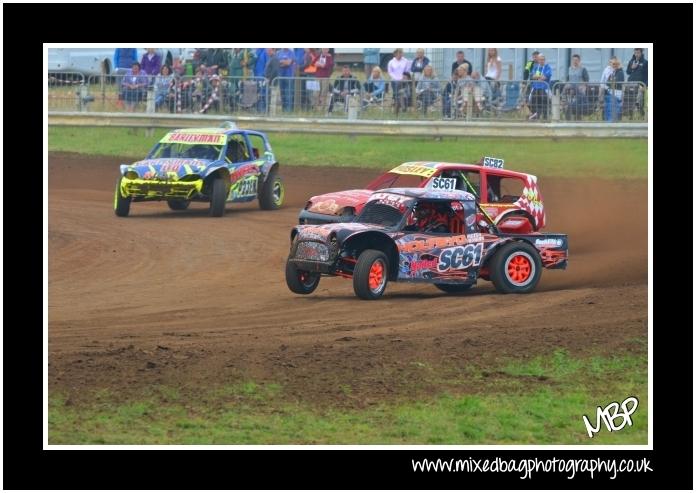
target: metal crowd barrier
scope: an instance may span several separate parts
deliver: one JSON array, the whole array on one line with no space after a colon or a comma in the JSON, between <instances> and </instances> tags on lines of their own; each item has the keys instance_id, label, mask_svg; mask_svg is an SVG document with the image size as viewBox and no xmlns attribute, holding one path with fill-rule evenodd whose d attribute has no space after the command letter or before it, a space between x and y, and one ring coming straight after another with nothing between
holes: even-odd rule
<instances>
[{"instance_id":1,"label":"metal crowd barrier","mask_svg":"<svg viewBox=\"0 0 696 493\"><path fill-rule=\"evenodd\" d=\"M48 108L52 110L70 110L85 111L87 103L91 102L88 90L85 85L85 79L83 74L75 72L53 72L49 71L47 76L48 94Z\"/></svg>"},{"instance_id":2,"label":"metal crowd barrier","mask_svg":"<svg viewBox=\"0 0 696 493\"><path fill-rule=\"evenodd\" d=\"M423 79L416 81L385 81L384 91L378 95L367 82L355 79L345 94L340 93L336 78L295 77L278 77L270 83L262 77L175 76L143 76L135 79L127 75L107 75L84 78L81 74L48 73L49 109L58 111L113 112L126 111L148 113L246 115L252 116L326 118L356 120L392 120L521 121L536 120L544 122L577 121L647 121L646 88L642 83L632 82L617 83L610 87L606 84L593 82L578 84L555 82L551 88L547 82L523 81L510 81Z\"/></svg>"},{"instance_id":3,"label":"metal crowd barrier","mask_svg":"<svg viewBox=\"0 0 696 493\"><path fill-rule=\"evenodd\" d=\"M600 121L615 122L622 121L647 122L647 93L645 84L641 82L613 82L609 83L587 82L580 83L558 82L553 85L552 92L558 108L558 119L568 121Z\"/></svg>"}]
</instances>

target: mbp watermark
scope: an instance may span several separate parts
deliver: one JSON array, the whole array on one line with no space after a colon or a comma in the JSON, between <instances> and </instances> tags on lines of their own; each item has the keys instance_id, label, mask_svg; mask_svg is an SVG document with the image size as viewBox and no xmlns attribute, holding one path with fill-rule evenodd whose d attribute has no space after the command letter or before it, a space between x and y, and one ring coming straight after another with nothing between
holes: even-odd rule
<instances>
[{"instance_id":1,"label":"mbp watermark","mask_svg":"<svg viewBox=\"0 0 696 493\"><path fill-rule=\"evenodd\" d=\"M612 402L603 409L599 405L596 410L596 419L595 426L592 426L588 417L583 415L583 420L590 438L600 430L602 421L610 432L614 431L618 431L622 429L627 425L631 427L633 423L631 417L638 407L639 401L637 397L628 396L620 405L618 402ZM617 417L621 419L620 425L616 424Z\"/></svg>"}]
</instances>

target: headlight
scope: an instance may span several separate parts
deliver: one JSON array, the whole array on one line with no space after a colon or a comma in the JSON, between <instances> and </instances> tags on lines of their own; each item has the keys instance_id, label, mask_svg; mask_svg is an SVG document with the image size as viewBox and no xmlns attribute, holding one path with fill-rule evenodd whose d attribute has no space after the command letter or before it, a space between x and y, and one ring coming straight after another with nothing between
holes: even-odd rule
<instances>
[{"instance_id":1,"label":"headlight","mask_svg":"<svg viewBox=\"0 0 696 493\"><path fill-rule=\"evenodd\" d=\"M124 175L125 178L130 179L137 179L139 175L138 174L137 172L133 170L128 170Z\"/></svg>"}]
</instances>

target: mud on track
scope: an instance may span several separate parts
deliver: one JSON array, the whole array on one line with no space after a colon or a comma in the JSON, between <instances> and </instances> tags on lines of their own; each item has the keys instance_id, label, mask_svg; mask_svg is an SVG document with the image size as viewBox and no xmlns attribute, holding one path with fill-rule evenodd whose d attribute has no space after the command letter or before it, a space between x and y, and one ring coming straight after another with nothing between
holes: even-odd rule
<instances>
[{"instance_id":1,"label":"mud on track","mask_svg":"<svg viewBox=\"0 0 696 493\"><path fill-rule=\"evenodd\" d=\"M497 365L502 358L533 356L563 347L573 354L610 353L631 347L630 341L647 335L647 182L539 178L550 220L547 230L569 233L570 259L568 271L544 271L538 292L530 295L497 295L486 281L466 295L452 298L427 285L390 284L383 300L368 303L354 297L350 280L324 278L315 294L304 298L290 293L284 282L284 266L289 246L289 231L306 199L313 194L362 186L376 175L376 171L339 168L281 167L287 190L286 206L278 211L261 211L256 203L230 206L224 218L208 218L206 204L195 204L186 212L171 212L164 203L133 204L129 218L117 218L112 212L113 190L120 160L64 154L49 155L49 389L78 398L86 391L106 388L125 396L151 385L166 385L186 389L206 388L248 380L279 383L289 396L305 402L360 406L372 404L389 397L410 397L441 390L422 383L423 365L443 375L469 365ZM344 384L353 389L349 398L338 388Z\"/></svg>"}]
</instances>

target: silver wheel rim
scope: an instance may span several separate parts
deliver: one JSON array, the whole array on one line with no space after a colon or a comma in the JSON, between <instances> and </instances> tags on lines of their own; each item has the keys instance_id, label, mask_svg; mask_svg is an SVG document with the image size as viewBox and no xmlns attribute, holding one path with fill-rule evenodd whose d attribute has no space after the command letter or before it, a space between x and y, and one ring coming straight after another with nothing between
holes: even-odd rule
<instances>
[{"instance_id":1,"label":"silver wheel rim","mask_svg":"<svg viewBox=\"0 0 696 493\"><path fill-rule=\"evenodd\" d=\"M273 187L273 193L272 191L273 198L275 203L279 203L282 197L282 185L280 181L275 181Z\"/></svg>"}]
</instances>

